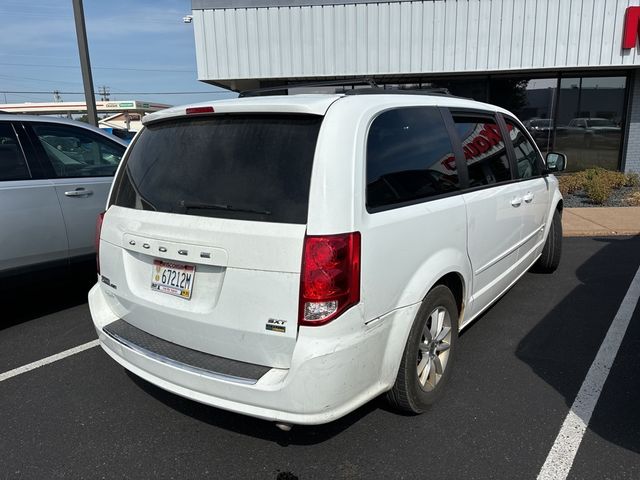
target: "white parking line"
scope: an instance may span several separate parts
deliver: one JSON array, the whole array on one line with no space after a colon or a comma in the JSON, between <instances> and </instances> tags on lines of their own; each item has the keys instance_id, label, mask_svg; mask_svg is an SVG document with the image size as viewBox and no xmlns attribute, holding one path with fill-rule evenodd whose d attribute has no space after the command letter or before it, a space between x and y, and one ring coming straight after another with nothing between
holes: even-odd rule
<instances>
[{"instance_id":1,"label":"white parking line","mask_svg":"<svg viewBox=\"0 0 640 480\"><path fill-rule=\"evenodd\" d=\"M0 382L4 381L15 376L19 375L57 361L99 345L99 341L97 339L92 341L75 347L70 349L36 361L31 363L8 371L0 374Z\"/></svg>"},{"instance_id":2,"label":"white parking line","mask_svg":"<svg viewBox=\"0 0 640 480\"><path fill-rule=\"evenodd\" d=\"M568 475L600 394L604 385L623 339L640 296L640 268L639 268L628 290L592 364L568 414L537 478L539 480L565 480Z\"/></svg>"}]
</instances>

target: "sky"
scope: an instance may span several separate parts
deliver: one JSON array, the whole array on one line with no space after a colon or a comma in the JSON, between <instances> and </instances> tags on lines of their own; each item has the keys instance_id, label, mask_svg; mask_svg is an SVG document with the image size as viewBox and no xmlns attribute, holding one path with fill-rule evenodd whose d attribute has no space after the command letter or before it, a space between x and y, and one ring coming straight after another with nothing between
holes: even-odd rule
<instances>
[{"instance_id":1,"label":"sky","mask_svg":"<svg viewBox=\"0 0 640 480\"><path fill-rule=\"evenodd\" d=\"M223 90L197 80L193 24L183 24L182 17L191 14L191 0L83 0L91 66L95 91L104 86L109 87L111 100L145 100L177 105L233 96ZM9 103L54 101L53 90L70 93L60 93L63 101L84 100L82 80L75 29L72 0L0 0L0 18L4 19L0 34L0 103ZM203 92L194 94L175 94L178 92Z\"/></svg>"}]
</instances>

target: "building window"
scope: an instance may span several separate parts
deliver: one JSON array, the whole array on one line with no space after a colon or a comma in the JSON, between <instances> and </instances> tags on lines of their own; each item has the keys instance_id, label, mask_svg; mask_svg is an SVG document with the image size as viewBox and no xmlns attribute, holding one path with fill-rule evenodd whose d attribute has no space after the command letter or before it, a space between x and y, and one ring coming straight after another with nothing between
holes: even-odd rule
<instances>
[{"instance_id":1,"label":"building window","mask_svg":"<svg viewBox=\"0 0 640 480\"><path fill-rule=\"evenodd\" d=\"M575 77L577 78L561 78L556 117L556 121L554 149L568 155L568 170L581 170L592 167L601 167L609 169L617 169L619 165L620 152L622 144L622 129L624 118L624 103L626 83L626 77Z\"/></svg>"}]
</instances>

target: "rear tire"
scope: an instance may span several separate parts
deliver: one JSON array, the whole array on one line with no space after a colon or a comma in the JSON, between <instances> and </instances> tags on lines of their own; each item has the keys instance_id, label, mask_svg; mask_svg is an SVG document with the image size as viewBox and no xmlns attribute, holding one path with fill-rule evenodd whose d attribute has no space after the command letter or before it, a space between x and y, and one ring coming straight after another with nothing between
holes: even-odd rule
<instances>
[{"instance_id":1,"label":"rear tire","mask_svg":"<svg viewBox=\"0 0 640 480\"><path fill-rule=\"evenodd\" d=\"M415 319L407 340L396 381L393 387L387 394L387 399L393 407L403 412L414 414L422 413L440 397L451 373L458 334L458 308L452 293L446 286L438 285L429 292L423 301Z\"/></svg>"},{"instance_id":2,"label":"rear tire","mask_svg":"<svg viewBox=\"0 0 640 480\"><path fill-rule=\"evenodd\" d=\"M541 256L534 265L532 269L533 271L541 273L551 273L555 271L559 265L562 251L562 225L560 213L557 209L553 215L551 224L547 239L543 248Z\"/></svg>"}]
</instances>

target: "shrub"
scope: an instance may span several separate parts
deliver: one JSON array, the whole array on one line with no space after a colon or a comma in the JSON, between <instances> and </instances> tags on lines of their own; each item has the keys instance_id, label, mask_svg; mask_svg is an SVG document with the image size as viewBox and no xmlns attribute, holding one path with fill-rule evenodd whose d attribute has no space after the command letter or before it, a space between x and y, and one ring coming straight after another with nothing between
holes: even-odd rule
<instances>
[{"instance_id":1,"label":"shrub","mask_svg":"<svg viewBox=\"0 0 640 480\"><path fill-rule=\"evenodd\" d=\"M631 206L640 206L640 192L635 192L629 196L625 199L626 203L630 205Z\"/></svg>"},{"instance_id":2,"label":"shrub","mask_svg":"<svg viewBox=\"0 0 640 480\"><path fill-rule=\"evenodd\" d=\"M564 175L558 177L560 191L564 195L572 194L578 191L582 190L586 193L590 200L597 204L602 204L606 202L614 189L618 189L627 186L640 186L640 175L636 174L625 174L621 172L609 170L599 167L592 167L580 172Z\"/></svg>"},{"instance_id":3,"label":"shrub","mask_svg":"<svg viewBox=\"0 0 640 480\"><path fill-rule=\"evenodd\" d=\"M584 189L589 199L596 204L600 205L606 202L612 193L611 181L604 176L595 176L584 185Z\"/></svg>"},{"instance_id":4,"label":"shrub","mask_svg":"<svg viewBox=\"0 0 640 480\"><path fill-rule=\"evenodd\" d=\"M558 177L559 185L560 192L564 195L570 194L574 193L582 188L582 179L576 174L571 174L569 175L563 175Z\"/></svg>"},{"instance_id":5,"label":"shrub","mask_svg":"<svg viewBox=\"0 0 640 480\"><path fill-rule=\"evenodd\" d=\"M628 187L636 187L640 186L640 175L636 173L631 173L626 175L626 180L625 185Z\"/></svg>"},{"instance_id":6,"label":"shrub","mask_svg":"<svg viewBox=\"0 0 640 480\"><path fill-rule=\"evenodd\" d=\"M588 183L594 181L607 183L611 189L616 189L620 188L626 184L628 180L626 175L621 172L604 169L600 167L593 167L585 170L579 173L583 180L583 185L585 188Z\"/></svg>"}]
</instances>

